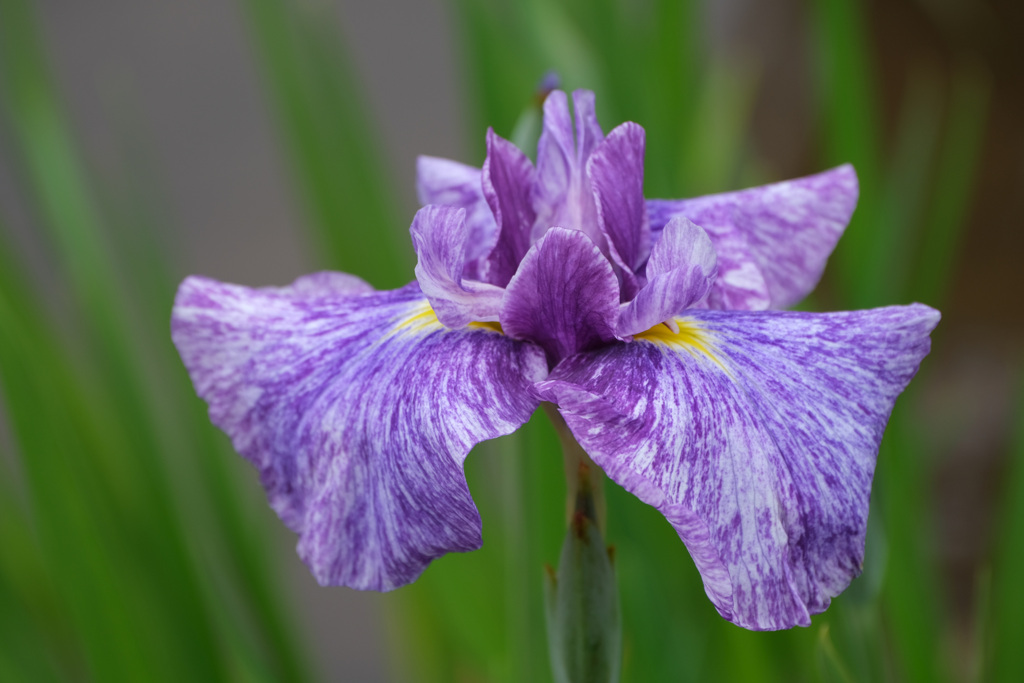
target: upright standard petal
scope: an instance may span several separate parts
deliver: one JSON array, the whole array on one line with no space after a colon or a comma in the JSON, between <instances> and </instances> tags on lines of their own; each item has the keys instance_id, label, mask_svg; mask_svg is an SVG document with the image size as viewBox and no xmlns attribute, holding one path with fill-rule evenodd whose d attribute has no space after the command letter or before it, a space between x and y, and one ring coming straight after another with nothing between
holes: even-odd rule
<instances>
[{"instance_id":1,"label":"upright standard petal","mask_svg":"<svg viewBox=\"0 0 1024 683\"><path fill-rule=\"evenodd\" d=\"M785 308L796 304L812 290L820 278L828 258L850 220L857 202L858 182L852 166L845 165L819 174L741 191L680 200L648 200L647 205L652 229L656 234L673 216L685 216L706 230L719 252L720 274L716 288L724 292L717 297L728 299L732 286L727 278L729 273L742 282L739 289L748 288L757 278L745 276L739 264L748 269L755 264L763 279L770 306L774 308ZM733 247L728 259L737 261L736 269L728 266L720 244L726 238ZM745 302L747 295L739 291L739 303ZM738 249L744 240L746 249Z\"/></svg>"},{"instance_id":2,"label":"upright standard petal","mask_svg":"<svg viewBox=\"0 0 1024 683\"><path fill-rule=\"evenodd\" d=\"M466 265L465 277L481 280L479 269L482 265L482 260L493 248L497 239L497 225L483 194L481 169L443 158L420 156L417 161L417 194L421 205L447 205L466 209L467 234Z\"/></svg>"},{"instance_id":3,"label":"upright standard petal","mask_svg":"<svg viewBox=\"0 0 1024 683\"><path fill-rule=\"evenodd\" d=\"M423 293L427 298L440 321L450 327L461 327L475 321L497 321L504 291L499 287L463 277L467 245L469 239L464 209L447 206L428 206L419 210L414 218L410 231L414 247L418 257L415 273Z\"/></svg>"},{"instance_id":4,"label":"upright standard petal","mask_svg":"<svg viewBox=\"0 0 1024 683\"><path fill-rule=\"evenodd\" d=\"M586 172L594 194L598 226L608 243L610 257L618 267L622 285L622 300L627 301L633 298L640 285L637 273L650 254L650 232L643 193L643 167L645 147L645 135L643 127L628 121L615 128L593 153L586 165Z\"/></svg>"},{"instance_id":5,"label":"upright standard petal","mask_svg":"<svg viewBox=\"0 0 1024 683\"><path fill-rule=\"evenodd\" d=\"M835 314L697 311L677 319L678 334L660 326L625 343L566 359L538 389L543 398L556 403L582 447L613 479L664 514L688 548L704 580L705 590L722 616L745 628L764 630L810 624L810 615L823 611L861 570L871 481L880 440L893 405L929 350L929 334L939 319L938 312L920 304Z\"/></svg>"},{"instance_id":6,"label":"upright standard petal","mask_svg":"<svg viewBox=\"0 0 1024 683\"><path fill-rule=\"evenodd\" d=\"M614 339L619 306L618 283L610 264L586 235L578 231L552 227L530 250L506 290L500 317L504 331L512 337L532 341L545 350L549 364L553 367L559 360L579 351L595 348Z\"/></svg>"},{"instance_id":7,"label":"upright standard petal","mask_svg":"<svg viewBox=\"0 0 1024 683\"><path fill-rule=\"evenodd\" d=\"M607 253L607 243L597 223L597 214L590 182L584 171L585 165L579 161L573 131L573 122L570 116L567 95L557 90L550 93L545 101L542 133L538 142L536 177L531 197L536 216L532 232L532 241L536 242L553 226L583 231L603 253ZM586 145L591 145L594 134L588 121L588 131L584 136Z\"/></svg>"},{"instance_id":8,"label":"upright standard petal","mask_svg":"<svg viewBox=\"0 0 1024 683\"><path fill-rule=\"evenodd\" d=\"M481 522L467 488L462 466L469 449L478 442L513 432L537 407L529 392L530 381L542 378L547 369L541 350L483 327L451 331L439 323L415 282L396 291L332 295L329 288L304 297L301 286L258 290L192 277L180 285L172 318L172 336L199 395L208 402L211 420L228 434L236 450L256 466L271 505L285 523L300 535L298 551L320 583L386 591L414 580L433 559L448 552L473 550L481 544Z\"/></svg>"},{"instance_id":9,"label":"upright standard petal","mask_svg":"<svg viewBox=\"0 0 1024 683\"><path fill-rule=\"evenodd\" d=\"M577 163L580 168L584 168L589 157L604 139L604 135L596 116L595 99L594 92L587 90L575 90L573 94L573 103L577 142Z\"/></svg>"},{"instance_id":10,"label":"upright standard petal","mask_svg":"<svg viewBox=\"0 0 1024 683\"><path fill-rule=\"evenodd\" d=\"M488 129L487 138L487 155L482 172L482 181L485 197L497 222L499 231L496 245L487 258L482 279L501 287L505 287L515 273L519 263L530 247L531 232L536 216L531 200L531 193L535 179L535 171L529 159L514 145Z\"/></svg>"},{"instance_id":11,"label":"upright standard petal","mask_svg":"<svg viewBox=\"0 0 1024 683\"><path fill-rule=\"evenodd\" d=\"M708 236L701 228L684 218L673 218L664 229L662 237L654 247L647 266L647 283L637 294L633 300L622 306L617 329L618 337L624 339L667 321L706 297L716 278L716 252Z\"/></svg>"}]
</instances>

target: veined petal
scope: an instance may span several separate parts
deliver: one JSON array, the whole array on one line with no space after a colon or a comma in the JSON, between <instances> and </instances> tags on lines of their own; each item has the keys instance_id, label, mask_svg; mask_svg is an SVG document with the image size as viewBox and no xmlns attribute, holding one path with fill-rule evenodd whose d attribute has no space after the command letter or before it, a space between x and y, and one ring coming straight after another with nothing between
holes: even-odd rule
<instances>
[{"instance_id":1,"label":"veined petal","mask_svg":"<svg viewBox=\"0 0 1024 683\"><path fill-rule=\"evenodd\" d=\"M273 510L299 535L298 552L320 583L386 591L414 580L433 559L448 552L473 550L481 544L481 522L468 490L461 465L473 444L515 431L537 407L528 390L530 380L542 378L547 369L540 349L485 329L449 330L438 322L415 282L395 291L308 298L286 288L252 289L191 276L179 287L172 319L172 336L199 395L208 402L211 420L229 435L236 450L256 466Z\"/></svg>"},{"instance_id":2,"label":"veined petal","mask_svg":"<svg viewBox=\"0 0 1024 683\"><path fill-rule=\"evenodd\" d=\"M588 158L603 140L604 135L596 116L594 92L587 90L574 90L573 95L573 106L574 110L577 141L577 164L579 168L584 168Z\"/></svg>"},{"instance_id":3,"label":"veined petal","mask_svg":"<svg viewBox=\"0 0 1024 683\"><path fill-rule=\"evenodd\" d=\"M544 103L543 129L538 144L536 179L531 196L536 218L530 238L535 243L553 226L583 231L603 253L607 253L607 243L597 223L597 214L590 182L584 171L584 166L579 163L567 98L563 91L555 90L550 93ZM584 136L586 144L590 145L595 131L589 129Z\"/></svg>"},{"instance_id":4,"label":"veined petal","mask_svg":"<svg viewBox=\"0 0 1024 683\"><path fill-rule=\"evenodd\" d=\"M591 156L585 168L595 197L598 226L608 241L610 255L614 263L620 268L624 286L623 300L631 299L639 287L635 274L647 259L651 248L650 232L643 193L643 167L645 147L645 135L643 127L631 122L626 122L613 129Z\"/></svg>"},{"instance_id":5,"label":"veined petal","mask_svg":"<svg viewBox=\"0 0 1024 683\"><path fill-rule=\"evenodd\" d=\"M543 105L543 118L542 131L538 141L537 160L538 187L536 191L542 202L549 198L554 199L562 196L568 188L571 174L575 166L575 147L572 123L569 112L567 96L562 90L553 90L546 98Z\"/></svg>"},{"instance_id":6,"label":"veined petal","mask_svg":"<svg viewBox=\"0 0 1024 683\"><path fill-rule=\"evenodd\" d=\"M487 138L487 157L482 170L482 182L485 196L499 227L497 243L487 259L483 275L487 282L502 287L507 285L530 246L531 232L536 216L531 200L531 193L535 179L535 171L529 159L514 145L488 129Z\"/></svg>"},{"instance_id":7,"label":"veined petal","mask_svg":"<svg viewBox=\"0 0 1024 683\"><path fill-rule=\"evenodd\" d=\"M858 185L853 166L845 165L819 174L741 191L680 200L647 200L651 227L655 234L674 216L685 216L706 230L719 252L720 261L725 260L719 242L726 237L739 244L734 231L741 233L747 244L748 258L736 253L735 260L755 264L761 273L773 308L785 308L799 302L814 288L821 276L828 258L850 220L857 202ZM720 277L715 289L727 290L721 296L728 300L731 285L725 278L732 270L720 262Z\"/></svg>"},{"instance_id":8,"label":"veined petal","mask_svg":"<svg viewBox=\"0 0 1024 683\"><path fill-rule=\"evenodd\" d=\"M506 290L500 317L505 333L515 338L529 340L543 347L552 366L562 358L613 340L619 305L618 283L610 264L586 235L578 231L555 227L548 231L528 252Z\"/></svg>"},{"instance_id":9,"label":"veined petal","mask_svg":"<svg viewBox=\"0 0 1024 683\"><path fill-rule=\"evenodd\" d=\"M713 285L716 275L716 252L708 236L701 228L684 218L673 218L664 229L662 237L653 249L647 267L648 282L637 294L633 300L622 306L617 329L618 337L624 338L644 331L674 317L705 297Z\"/></svg>"},{"instance_id":10,"label":"veined petal","mask_svg":"<svg viewBox=\"0 0 1024 683\"><path fill-rule=\"evenodd\" d=\"M464 276L474 279L480 279L479 268L483 259L495 245L498 233L497 225L483 194L481 169L443 158L420 156L417 161L417 192L420 204L424 206L434 204L458 207L466 210L467 233L466 260L467 264Z\"/></svg>"},{"instance_id":11,"label":"veined petal","mask_svg":"<svg viewBox=\"0 0 1024 683\"><path fill-rule=\"evenodd\" d=\"M418 257L415 274L423 293L429 300L439 320L448 327L461 327L473 321L497 321L504 290L491 284L463 278L467 244L469 238L464 209L447 206L431 205L418 210L410 229L413 245Z\"/></svg>"},{"instance_id":12,"label":"veined petal","mask_svg":"<svg viewBox=\"0 0 1024 683\"><path fill-rule=\"evenodd\" d=\"M743 627L762 630L807 625L861 571L870 489L878 448L891 408L929 350L929 333L938 322L939 312L917 304L865 311L827 314L696 311L677 319L678 335L661 326L624 343L566 359L537 388L542 397L556 403L579 443L611 478L663 513L686 544L704 580L705 590L721 615Z\"/></svg>"}]
</instances>

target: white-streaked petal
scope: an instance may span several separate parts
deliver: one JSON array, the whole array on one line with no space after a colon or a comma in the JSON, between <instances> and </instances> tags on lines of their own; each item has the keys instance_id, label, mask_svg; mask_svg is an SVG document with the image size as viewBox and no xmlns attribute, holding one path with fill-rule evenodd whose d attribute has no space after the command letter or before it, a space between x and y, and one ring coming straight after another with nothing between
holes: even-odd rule
<instances>
[{"instance_id":1,"label":"white-streaked petal","mask_svg":"<svg viewBox=\"0 0 1024 683\"><path fill-rule=\"evenodd\" d=\"M227 433L236 449L257 468L271 507L299 535L298 552L320 583L386 591L414 580L433 559L451 551L469 551L481 545L480 519L467 488L462 465L473 444L512 432L528 419L538 403L529 393L530 383L547 373L541 349L512 339L483 324L452 331L439 323L415 282L399 290L348 295L321 289L307 297L301 284L288 288L252 289L191 276L179 288L172 319L172 336L198 393L208 403L211 421Z\"/></svg>"},{"instance_id":2,"label":"white-streaked petal","mask_svg":"<svg viewBox=\"0 0 1024 683\"><path fill-rule=\"evenodd\" d=\"M857 203L858 183L853 167L845 165L818 174L740 191L679 200L647 200L651 228L655 234L674 216L685 216L707 231L719 253L719 280L709 302L719 308L743 307L753 309L761 307L786 308L797 303L813 290L821 276L828 258L849 222ZM763 281L764 292L757 292L759 281ZM758 278L751 269L760 270Z\"/></svg>"},{"instance_id":3,"label":"white-streaked petal","mask_svg":"<svg viewBox=\"0 0 1024 683\"><path fill-rule=\"evenodd\" d=\"M929 334L939 320L938 311L918 305L829 314L758 312L692 311L676 320L678 334L661 325L626 342L566 359L537 387L543 398L556 403L577 440L608 476L665 514L689 549L715 607L727 619L746 628L764 630L807 625L861 570L872 476L880 440L895 401L929 350Z\"/></svg>"}]
</instances>

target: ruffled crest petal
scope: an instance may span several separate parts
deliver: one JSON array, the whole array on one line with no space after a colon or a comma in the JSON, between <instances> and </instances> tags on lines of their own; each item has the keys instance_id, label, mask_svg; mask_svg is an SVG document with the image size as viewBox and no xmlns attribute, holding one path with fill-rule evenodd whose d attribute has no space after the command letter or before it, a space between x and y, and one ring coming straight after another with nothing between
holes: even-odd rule
<instances>
[{"instance_id":1,"label":"ruffled crest petal","mask_svg":"<svg viewBox=\"0 0 1024 683\"><path fill-rule=\"evenodd\" d=\"M536 216L531 200L531 193L535 180L535 171L528 158L513 144L497 135L489 128L487 135L487 157L482 170L482 179L484 194L499 227L497 243L487 258L487 264L483 274L486 281L502 287L507 285L530 246L531 232Z\"/></svg>"},{"instance_id":2,"label":"ruffled crest petal","mask_svg":"<svg viewBox=\"0 0 1024 683\"><path fill-rule=\"evenodd\" d=\"M496 321L501 305L503 290L493 285L463 277L469 238L464 209L444 206L428 206L419 210L414 218L410 231L414 247L418 257L415 273L423 293L429 300L438 319L447 327L462 327L473 321Z\"/></svg>"},{"instance_id":3,"label":"ruffled crest petal","mask_svg":"<svg viewBox=\"0 0 1024 683\"><path fill-rule=\"evenodd\" d=\"M717 269L716 253L709 237L701 228L684 218L674 218L665 228L661 238L654 248L647 266L647 283L630 302L622 306L617 331L618 338L625 338L642 332L672 318L706 297L715 280Z\"/></svg>"},{"instance_id":4,"label":"ruffled crest petal","mask_svg":"<svg viewBox=\"0 0 1024 683\"><path fill-rule=\"evenodd\" d=\"M595 149L600 145L604 138L603 132L596 117L595 96L593 92L588 90L575 90L573 94L573 104L575 119L577 142L577 165L583 169L588 159Z\"/></svg>"},{"instance_id":5,"label":"ruffled crest petal","mask_svg":"<svg viewBox=\"0 0 1024 683\"><path fill-rule=\"evenodd\" d=\"M500 317L504 331L512 337L529 340L544 348L550 365L580 350L590 349L614 340L619 306L618 283L610 264L583 232L555 227L551 229L530 249L507 288Z\"/></svg>"},{"instance_id":6,"label":"ruffled crest petal","mask_svg":"<svg viewBox=\"0 0 1024 683\"><path fill-rule=\"evenodd\" d=\"M452 206L465 209L468 235L464 276L481 280L480 273L483 259L495 245L498 233L494 218L484 197L480 169L447 159L425 156L420 156L417 161L417 176L416 183L419 202L423 206L434 204Z\"/></svg>"},{"instance_id":7,"label":"ruffled crest petal","mask_svg":"<svg viewBox=\"0 0 1024 683\"><path fill-rule=\"evenodd\" d=\"M615 128L595 150L586 165L586 174L593 190L599 229L607 241L610 259L617 266L622 285L621 297L625 301L632 299L641 285L638 273L650 254L651 238L643 192L643 167L645 148L645 134L643 128L634 123L628 122Z\"/></svg>"}]
</instances>

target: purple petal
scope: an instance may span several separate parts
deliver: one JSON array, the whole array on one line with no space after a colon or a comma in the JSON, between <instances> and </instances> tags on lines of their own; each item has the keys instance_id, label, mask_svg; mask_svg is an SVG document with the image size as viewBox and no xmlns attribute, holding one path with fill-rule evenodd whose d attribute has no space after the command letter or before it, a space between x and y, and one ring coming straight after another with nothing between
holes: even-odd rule
<instances>
[{"instance_id":1,"label":"purple petal","mask_svg":"<svg viewBox=\"0 0 1024 683\"><path fill-rule=\"evenodd\" d=\"M467 267L464 275L479 280L478 266L497 241L497 225L483 194L480 169L447 159L424 156L420 156L417 161L417 191L420 204L424 206L433 204L459 207L466 209L468 238L466 253Z\"/></svg>"},{"instance_id":2,"label":"purple petal","mask_svg":"<svg viewBox=\"0 0 1024 683\"><path fill-rule=\"evenodd\" d=\"M487 158L482 169L482 182L485 196L499 227L497 244L487 258L487 265L483 274L486 281L502 287L507 285L530 246L531 231L536 217L531 201L531 193L535 178L535 171L530 161L518 148L489 129L487 135Z\"/></svg>"},{"instance_id":3,"label":"purple petal","mask_svg":"<svg viewBox=\"0 0 1024 683\"><path fill-rule=\"evenodd\" d=\"M588 159L593 152L604 139L604 135L596 116L594 92L587 90L575 90L573 94L573 103L575 119L577 142L577 166L584 169Z\"/></svg>"},{"instance_id":4,"label":"purple petal","mask_svg":"<svg viewBox=\"0 0 1024 683\"><path fill-rule=\"evenodd\" d=\"M548 95L543 105L543 123L541 135L538 141L537 162L537 169L539 185L538 192L553 191L555 195L561 196L568 187L571 173L575 165L575 147L572 124L565 92L556 89Z\"/></svg>"},{"instance_id":5,"label":"purple petal","mask_svg":"<svg viewBox=\"0 0 1024 683\"><path fill-rule=\"evenodd\" d=\"M605 253L607 245L598 225L592 189L581 164L577 163L577 155L567 97L564 92L556 90L550 93L544 104L544 116L542 132L538 143L537 172L531 199L536 215L531 237L535 243L553 226L582 231ZM592 130L587 134L593 136Z\"/></svg>"},{"instance_id":6,"label":"purple petal","mask_svg":"<svg viewBox=\"0 0 1024 683\"><path fill-rule=\"evenodd\" d=\"M619 305L618 283L610 264L591 241L582 232L553 227L528 252L506 290L500 318L505 333L515 338L529 340L543 347L552 366L566 356L613 340Z\"/></svg>"},{"instance_id":7,"label":"purple petal","mask_svg":"<svg viewBox=\"0 0 1024 683\"><path fill-rule=\"evenodd\" d=\"M463 278L468 237L464 209L445 206L428 206L418 210L410 229L414 248L418 256L415 274L423 293L429 300L439 320L448 327L460 327L474 321L497 321L504 291L493 285Z\"/></svg>"},{"instance_id":8,"label":"purple petal","mask_svg":"<svg viewBox=\"0 0 1024 683\"><path fill-rule=\"evenodd\" d=\"M527 392L530 380L543 378L546 368L541 350L484 329L448 330L437 321L415 282L400 290L345 296L304 297L286 289L253 289L192 277L180 285L172 318L172 336L199 395L208 402L211 420L229 435L236 450L256 466L271 505L285 523L300 535L298 551L320 583L386 591L414 580L433 559L448 552L473 550L481 544L481 522L467 488L462 466L469 449L478 442L513 432L537 407Z\"/></svg>"},{"instance_id":9,"label":"purple petal","mask_svg":"<svg viewBox=\"0 0 1024 683\"><path fill-rule=\"evenodd\" d=\"M587 163L586 171L592 187L596 203L597 223L602 233L608 240L610 256L619 269L623 280L623 300L630 300L640 286L635 275L650 253L650 233L643 193L643 167L646 136L642 127L629 121L615 128L594 152Z\"/></svg>"},{"instance_id":10,"label":"purple petal","mask_svg":"<svg viewBox=\"0 0 1024 683\"><path fill-rule=\"evenodd\" d=\"M580 444L611 478L663 513L686 544L704 580L706 592L722 616L748 629L778 629L810 624L810 615L823 611L861 570L870 488L879 444L893 404L929 350L929 333L938 322L939 312L917 305L832 314L702 311L678 319L678 335L661 326L628 342L564 360L537 389L543 398L556 402Z\"/></svg>"},{"instance_id":11,"label":"purple petal","mask_svg":"<svg viewBox=\"0 0 1024 683\"><path fill-rule=\"evenodd\" d=\"M647 283L630 302L622 307L617 329L618 337L623 338L642 332L679 314L706 296L714 283L716 275L716 253L707 234L701 228L684 218L674 218L665 228L661 238L652 251L647 267Z\"/></svg>"},{"instance_id":12,"label":"purple petal","mask_svg":"<svg viewBox=\"0 0 1024 683\"><path fill-rule=\"evenodd\" d=\"M751 249L746 235L741 229L727 225L713 228L707 232L715 249L718 259L718 274L704 307L719 310L764 310L772 307L772 302L765 276Z\"/></svg>"},{"instance_id":13,"label":"purple petal","mask_svg":"<svg viewBox=\"0 0 1024 683\"><path fill-rule=\"evenodd\" d=\"M298 277L291 285L284 287L267 289L278 293L283 296L290 296L300 299L309 299L321 297L353 296L373 292L373 287L360 278L350 274L332 271L322 271Z\"/></svg>"},{"instance_id":14,"label":"purple petal","mask_svg":"<svg viewBox=\"0 0 1024 683\"><path fill-rule=\"evenodd\" d=\"M725 277L733 270L721 263L724 259L718 242L725 237L738 244L734 233L738 232L746 241L746 256L734 259L757 267L762 273L772 308L784 308L797 303L812 290L820 278L827 260L852 216L857 201L858 183L853 167L845 165L816 175L736 192L682 200L648 200L647 205L652 229L657 233L673 216L685 216L706 230L719 251L721 275L715 289L725 290L721 298L727 302L731 286Z\"/></svg>"}]
</instances>

